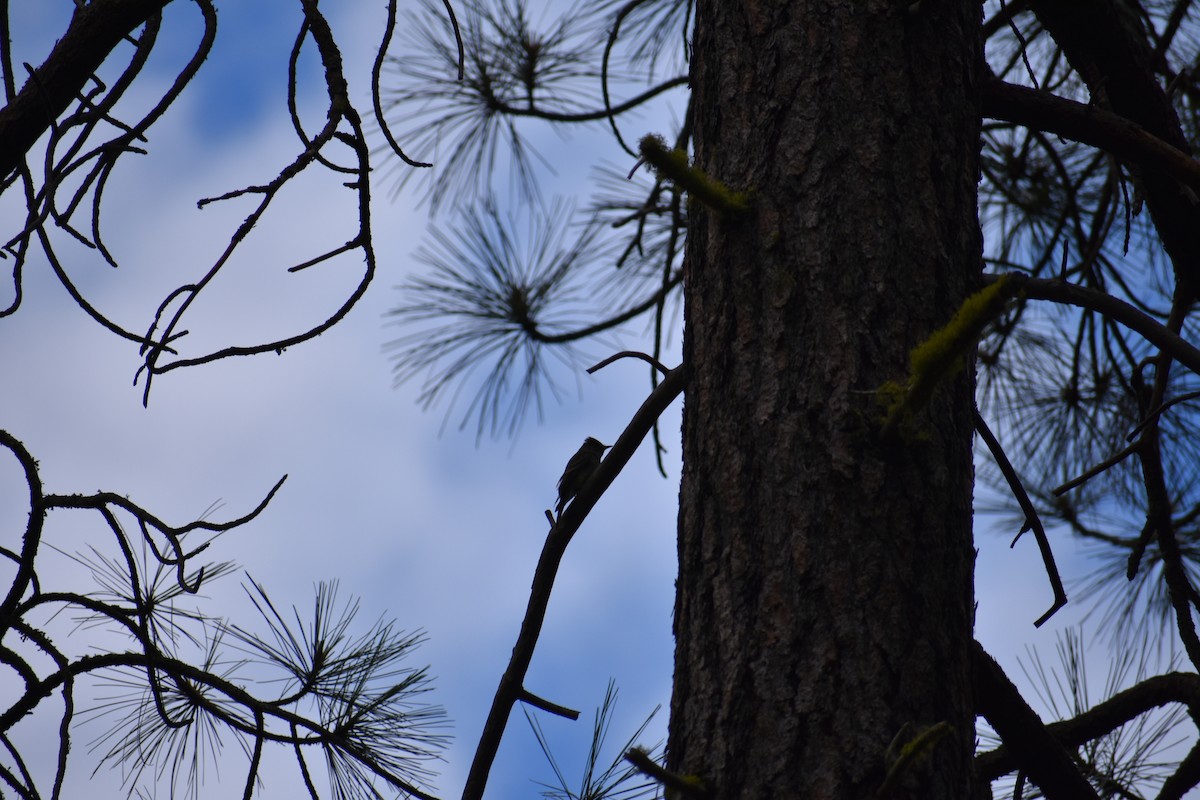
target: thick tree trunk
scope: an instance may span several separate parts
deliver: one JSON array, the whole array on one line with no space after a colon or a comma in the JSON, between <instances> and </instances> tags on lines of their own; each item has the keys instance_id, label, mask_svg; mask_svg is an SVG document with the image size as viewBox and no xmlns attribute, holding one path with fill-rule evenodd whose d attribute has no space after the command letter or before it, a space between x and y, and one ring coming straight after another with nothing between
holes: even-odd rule
<instances>
[{"instance_id":1,"label":"thick tree trunk","mask_svg":"<svg viewBox=\"0 0 1200 800\"><path fill-rule=\"evenodd\" d=\"M671 770L702 777L717 798L872 798L884 777L886 748L902 726L949 722L954 728L894 797L970 798L973 721L969 667L973 617L971 378L966 372L942 391L901 445L885 445L875 436L882 413L871 391L887 380L904 380L909 349L948 319L977 282L982 245L977 220L979 5L973 2L845 0L699 0L693 62L695 161L709 175L752 194L754 209L747 219L722 218L693 204L688 243L685 354L691 373L685 404L676 622L677 650L669 752Z\"/></svg>"}]
</instances>

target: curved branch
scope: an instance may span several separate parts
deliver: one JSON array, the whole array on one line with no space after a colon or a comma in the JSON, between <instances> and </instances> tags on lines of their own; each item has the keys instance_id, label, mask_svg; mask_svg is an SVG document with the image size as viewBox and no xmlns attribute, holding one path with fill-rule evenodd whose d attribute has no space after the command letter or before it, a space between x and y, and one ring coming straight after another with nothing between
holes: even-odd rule
<instances>
[{"instance_id":1,"label":"curved branch","mask_svg":"<svg viewBox=\"0 0 1200 800\"><path fill-rule=\"evenodd\" d=\"M1113 731L1144 713L1171 703L1178 703L1200 712L1200 674L1174 672L1150 677L1098 704L1074 718L1049 724L1044 729L1060 747L1072 750ZM976 759L977 774L982 781L990 781L1025 767L1017 750L1013 745L1007 743L994 750L980 754ZM982 657L991 658L985 652Z\"/></svg>"},{"instance_id":2,"label":"curved branch","mask_svg":"<svg viewBox=\"0 0 1200 800\"><path fill-rule=\"evenodd\" d=\"M78 5L67 30L40 67L32 71L29 80L13 100L0 110L0 179L5 179L19 167L24 156L82 92L85 85L116 46L153 15L166 6L171 0L107 0Z\"/></svg>"},{"instance_id":3,"label":"curved branch","mask_svg":"<svg viewBox=\"0 0 1200 800\"><path fill-rule=\"evenodd\" d=\"M1058 279L1045 279L1033 278L1021 273L1004 273L1011 276L1013 288L1022 292L1026 297L1071 305L1096 312L1118 322L1134 331L1195 373L1200 374L1200 350L1162 324L1122 300L1100 291L1090 289ZM998 280L1000 276L993 274L984 274L984 281L989 283Z\"/></svg>"},{"instance_id":4,"label":"curved branch","mask_svg":"<svg viewBox=\"0 0 1200 800\"><path fill-rule=\"evenodd\" d=\"M392 151L411 167L426 168L433 167L432 163L417 161L406 155L392 134L382 107L380 88L380 75L394 31L397 11L396 0L388 0L387 13L387 20L382 40L372 67L371 84L372 101L378 126ZM445 0L445 5L455 32L459 57L458 80L463 80L464 51L460 31L449 0Z\"/></svg>"},{"instance_id":5,"label":"curved branch","mask_svg":"<svg viewBox=\"0 0 1200 800\"><path fill-rule=\"evenodd\" d=\"M1131 120L1093 105L1087 105L1046 92L1008 83L997 77L982 81L982 109L985 116L1048 132L1105 150L1120 158L1171 177L1200 194L1200 163L1188 155Z\"/></svg>"},{"instance_id":6,"label":"curved branch","mask_svg":"<svg viewBox=\"0 0 1200 800\"><path fill-rule=\"evenodd\" d=\"M13 453L23 471L29 492L29 517L22 540L22 548L15 575L7 595L0 604L0 631L7 630L15 621L15 610L26 590L35 578L34 567L35 556L40 545L46 510L42 485L35 460L22 443L6 431L0 429L0 445Z\"/></svg>"},{"instance_id":7,"label":"curved branch","mask_svg":"<svg viewBox=\"0 0 1200 800\"><path fill-rule=\"evenodd\" d=\"M163 351L158 347L151 347L139 372L146 371L146 381L143 393L143 404L147 404L153 376L179 368L208 363L228 357L254 355L283 349L313 339L342 320L364 295L375 274L375 257L371 238L370 209L369 156L361 121L349 98L348 87L343 73L341 55L327 21L321 14L314 0L302 0L304 23L315 42L325 71L326 90L329 102L325 126L304 148L302 152L267 185L249 187L214 199L225 199L245 194L262 194L262 199L232 236L225 250L209 270L184 297L163 329L162 342L171 342L185 313L201 291L215 278L264 214L278 192L313 162L321 160L320 151L334 139L350 147L357 159L354 182L347 184L357 194L358 230L340 251L358 248L363 250L365 263L360 281L336 310L321 322L302 332L270 342L243 346L231 346L199 356L177 359L165 364L158 363ZM340 132L338 128L343 120L352 129L351 135Z\"/></svg>"},{"instance_id":8,"label":"curved branch","mask_svg":"<svg viewBox=\"0 0 1200 800\"><path fill-rule=\"evenodd\" d=\"M616 106L595 111L571 113L550 111L529 107L512 106L492 95L485 98L489 110L515 117L531 117L550 121L570 123L596 121L608 119L637 107L661 93L676 87L687 84L690 79L686 76L679 76L662 83Z\"/></svg>"},{"instance_id":9,"label":"curved branch","mask_svg":"<svg viewBox=\"0 0 1200 800\"><path fill-rule=\"evenodd\" d=\"M120 508L157 529L179 535L195 530L204 530L214 532L227 531L250 522L264 510L287 479L287 475L283 475L255 508L241 517L222 523L216 523L203 520L197 520L179 527L170 526L146 510L124 497L110 492L101 492L90 495L45 495L44 508L98 509L111 505ZM0 437L5 436L4 432L0 430Z\"/></svg>"},{"instance_id":10,"label":"curved branch","mask_svg":"<svg viewBox=\"0 0 1200 800\"><path fill-rule=\"evenodd\" d=\"M629 147L621 135L616 120L616 112L613 108L609 88L609 67L612 48L616 43L623 20L633 11L648 0L630 0L627 4L619 10L615 17L607 39L601 63L600 75L602 98L608 121L615 138L620 147L632 158L637 158L637 153Z\"/></svg>"},{"instance_id":11,"label":"curved branch","mask_svg":"<svg viewBox=\"0 0 1200 800\"><path fill-rule=\"evenodd\" d=\"M222 693L231 701L256 714L260 713L308 732L308 736L290 736L262 730L231 714L220 705L204 702L201 694L190 698L202 703L207 711L239 731L271 741L287 744L326 744L337 747L382 778L411 796L427 800L438 800L434 796L422 791L390 771L367 752L344 745L344 735L271 702L261 701L237 684L203 668L151 651L85 655L57 670L24 693L19 699L0 714L0 731L7 731L59 688L81 675L105 669L130 667L162 672L181 682L193 681Z\"/></svg>"},{"instance_id":12,"label":"curved branch","mask_svg":"<svg viewBox=\"0 0 1200 800\"><path fill-rule=\"evenodd\" d=\"M586 370L589 374L593 374L608 365L622 358L637 358L645 361L666 377L672 371L654 357L644 353L636 351L623 351L604 359Z\"/></svg>"},{"instance_id":13,"label":"curved branch","mask_svg":"<svg viewBox=\"0 0 1200 800\"><path fill-rule=\"evenodd\" d=\"M1026 517L1025 524L1017 538L1027 529L1033 530L1054 595L1053 605L1033 623L1038 628L1047 621L1059 610L1067 604L1067 598L1046 533L1039 516L1020 479L1000 444L977 409L974 410L975 429L986 444ZM1017 544L1014 538L1013 545Z\"/></svg>"},{"instance_id":14,"label":"curved branch","mask_svg":"<svg viewBox=\"0 0 1200 800\"><path fill-rule=\"evenodd\" d=\"M1179 116L1153 70L1150 47L1128 22L1123 4L1109 0L1031 0L1031 7L1046 30L1053 38L1072 67L1086 83L1094 101L1140 125L1157 137L1183 151L1191 150ZM1140 176L1139 185L1164 248L1171 260L1177 279L1194 298L1200 290L1200 241L1194 233L1200 228L1200 208L1194 195L1190 199L1181 193L1178 178L1151 169Z\"/></svg>"},{"instance_id":15,"label":"curved branch","mask_svg":"<svg viewBox=\"0 0 1200 800\"><path fill-rule=\"evenodd\" d=\"M534 326L525 330L531 340L546 344L561 344L589 337L620 325L657 306L675 286L681 282L683 274L681 269L645 300L606 320L572 331L555 334L544 334Z\"/></svg>"},{"instance_id":16,"label":"curved branch","mask_svg":"<svg viewBox=\"0 0 1200 800\"><path fill-rule=\"evenodd\" d=\"M1163 783L1156 800L1182 800L1189 791L1200 784L1200 743L1196 743L1181 761L1176 769Z\"/></svg>"}]
</instances>

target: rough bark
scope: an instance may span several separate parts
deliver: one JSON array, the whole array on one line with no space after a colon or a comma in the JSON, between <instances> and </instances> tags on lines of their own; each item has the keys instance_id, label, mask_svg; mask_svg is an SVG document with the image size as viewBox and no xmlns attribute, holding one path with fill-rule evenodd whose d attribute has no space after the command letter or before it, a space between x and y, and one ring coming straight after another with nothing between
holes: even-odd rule
<instances>
[{"instance_id":1,"label":"rough bark","mask_svg":"<svg viewBox=\"0 0 1200 800\"><path fill-rule=\"evenodd\" d=\"M970 658L972 640L971 377L965 372L942 391L902 444L889 446L875 436L882 413L871 391L887 380L904 380L909 349L947 320L977 282L981 250L976 204L979 121L979 5L970 2L845 0L701 0L698 4L692 75L696 164L710 175L753 195L750 215L730 220L692 206L685 285L685 357L691 371L684 412L684 471L681 491L676 666L669 748L669 768L706 779L715 798L871 798L883 779L885 749L902 726L949 722L955 730L893 797L970 798L973 737Z\"/></svg>"}]
</instances>

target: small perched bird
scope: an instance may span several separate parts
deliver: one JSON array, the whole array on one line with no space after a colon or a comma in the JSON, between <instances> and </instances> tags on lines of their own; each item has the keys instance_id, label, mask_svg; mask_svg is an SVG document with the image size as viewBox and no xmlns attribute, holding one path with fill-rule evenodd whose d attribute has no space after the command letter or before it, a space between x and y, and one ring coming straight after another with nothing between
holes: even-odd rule
<instances>
[{"instance_id":1,"label":"small perched bird","mask_svg":"<svg viewBox=\"0 0 1200 800\"><path fill-rule=\"evenodd\" d=\"M575 497L599 466L604 451L610 447L589 436L576 453L570 458L563 474L558 483L558 498L556 517L561 515L566 504Z\"/></svg>"}]
</instances>

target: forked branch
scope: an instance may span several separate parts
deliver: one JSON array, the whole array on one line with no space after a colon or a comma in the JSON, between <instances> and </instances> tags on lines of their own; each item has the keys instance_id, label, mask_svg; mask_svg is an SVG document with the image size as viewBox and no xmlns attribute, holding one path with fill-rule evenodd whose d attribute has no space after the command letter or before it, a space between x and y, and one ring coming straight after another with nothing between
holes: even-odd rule
<instances>
[{"instance_id":1,"label":"forked branch","mask_svg":"<svg viewBox=\"0 0 1200 800\"><path fill-rule=\"evenodd\" d=\"M659 417L683 390L687 379L686 365L672 369L644 401L595 473L563 513L556 524L548 510L551 526L536 568L526 612L509 664L500 680L474 756L463 792L463 800L480 800L482 796L511 711L516 702L529 696L523 685L541 630L556 575L567 546L592 508L624 467Z\"/></svg>"}]
</instances>

